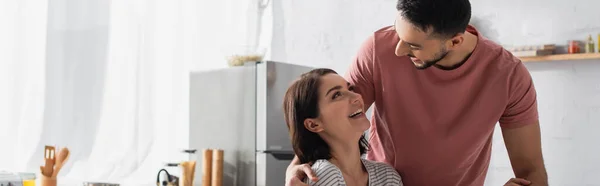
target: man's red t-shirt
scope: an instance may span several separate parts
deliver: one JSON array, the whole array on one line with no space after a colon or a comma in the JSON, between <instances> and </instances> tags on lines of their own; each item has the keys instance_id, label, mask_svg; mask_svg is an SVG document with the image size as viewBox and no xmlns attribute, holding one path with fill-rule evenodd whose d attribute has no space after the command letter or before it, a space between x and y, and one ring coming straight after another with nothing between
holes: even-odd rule
<instances>
[{"instance_id":1,"label":"man's red t-shirt","mask_svg":"<svg viewBox=\"0 0 600 186\"><path fill-rule=\"evenodd\" d=\"M536 94L530 74L520 60L500 46L480 35L474 27L469 26L467 31L478 36L477 45L468 60L458 68L451 70L444 70L434 67L419 71L407 56L397 57L394 52L399 39L393 27L385 27L375 32L361 47L355 60L346 74L346 78L363 97L367 106L375 102L369 136L371 148L366 159L385 162L396 168L406 186L428 186L439 185L468 186L483 185L489 164L493 132L498 121L502 128L513 128L535 123L538 119Z\"/></svg>"}]
</instances>

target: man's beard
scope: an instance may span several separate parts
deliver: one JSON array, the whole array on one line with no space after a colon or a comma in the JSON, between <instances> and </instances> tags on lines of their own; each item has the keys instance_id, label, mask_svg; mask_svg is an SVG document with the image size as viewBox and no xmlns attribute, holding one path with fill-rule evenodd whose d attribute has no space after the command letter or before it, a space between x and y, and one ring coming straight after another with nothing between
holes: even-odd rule
<instances>
[{"instance_id":1,"label":"man's beard","mask_svg":"<svg viewBox=\"0 0 600 186\"><path fill-rule=\"evenodd\" d=\"M423 70L428 68L436 64L440 61L445 57L446 57L449 52L447 51L445 47L444 47L437 53L436 54L434 59L433 60L423 61L423 65L419 66L414 65L416 66L414 67L418 69L419 70ZM410 56L413 57L415 56Z\"/></svg>"}]
</instances>

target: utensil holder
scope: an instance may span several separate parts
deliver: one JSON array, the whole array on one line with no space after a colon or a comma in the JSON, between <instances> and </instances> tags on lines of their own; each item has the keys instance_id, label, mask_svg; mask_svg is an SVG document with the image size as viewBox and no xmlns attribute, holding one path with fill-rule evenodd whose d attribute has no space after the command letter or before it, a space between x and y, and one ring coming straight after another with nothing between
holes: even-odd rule
<instances>
[{"instance_id":1,"label":"utensil holder","mask_svg":"<svg viewBox=\"0 0 600 186\"><path fill-rule=\"evenodd\" d=\"M57 186L57 181L56 177L50 177L42 175L41 178L41 186Z\"/></svg>"},{"instance_id":2,"label":"utensil holder","mask_svg":"<svg viewBox=\"0 0 600 186\"><path fill-rule=\"evenodd\" d=\"M178 186L193 186L195 173L196 161L187 161L181 163L182 173L181 178L179 183L180 185Z\"/></svg>"}]
</instances>

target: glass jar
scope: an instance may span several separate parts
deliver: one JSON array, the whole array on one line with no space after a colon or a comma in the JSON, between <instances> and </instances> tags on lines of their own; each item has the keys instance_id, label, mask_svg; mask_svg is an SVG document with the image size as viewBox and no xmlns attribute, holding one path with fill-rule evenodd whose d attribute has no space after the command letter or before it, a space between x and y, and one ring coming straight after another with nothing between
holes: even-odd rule
<instances>
[{"instance_id":1,"label":"glass jar","mask_svg":"<svg viewBox=\"0 0 600 186\"><path fill-rule=\"evenodd\" d=\"M23 182L23 186L35 186L36 184L36 174L34 173L19 173L20 176Z\"/></svg>"},{"instance_id":2,"label":"glass jar","mask_svg":"<svg viewBox=\"0 0 600 186\"><path fill-rule=\"evenodd\" d=\"M570 40L572 41L569 41L568 49L568 53L571 54L573 54L580 53L580 49L579 42L575 40Z\"/></svg>"}]
</instances>

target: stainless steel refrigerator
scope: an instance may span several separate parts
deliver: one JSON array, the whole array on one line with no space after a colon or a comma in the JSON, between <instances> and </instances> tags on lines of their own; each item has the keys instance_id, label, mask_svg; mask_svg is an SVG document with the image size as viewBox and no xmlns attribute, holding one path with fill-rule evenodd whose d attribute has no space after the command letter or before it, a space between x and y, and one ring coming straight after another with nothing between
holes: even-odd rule
<instances>
[{"instance_id":1,"label":"stainless steel refrigerator","mask_svg":"<svg viewBox=\"0 0 600 186\"><path fill-rule=\"evenodd\" d=\"M283 97L289 85L303 73L307 72L314 68L310 67L272 61L247 63L243 66L209 71L190 73L190 115L189 148L197 149L216 148L224 150L223 185L250 186L279 186L284 184L285 170L294 156L282 110ZM202 157L198 157L195 186L202 182Z\"/></svg>"}]
</instances>

